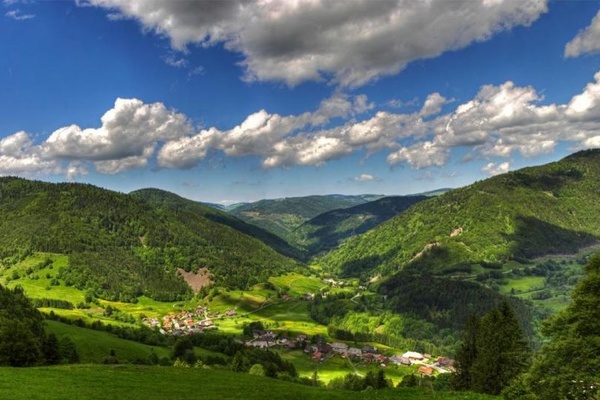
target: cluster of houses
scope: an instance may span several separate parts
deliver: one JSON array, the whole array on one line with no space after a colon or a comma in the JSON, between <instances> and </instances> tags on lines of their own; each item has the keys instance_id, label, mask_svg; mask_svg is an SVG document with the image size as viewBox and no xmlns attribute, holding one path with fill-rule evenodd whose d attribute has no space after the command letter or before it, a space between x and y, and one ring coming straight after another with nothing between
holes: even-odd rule
<instances>
[{"instance_id":1,"label":"cluster of houses","mask_svg":"<svg viewBox=\"0 0 600 400\"><path fill-rule=\"evenodd\" d=\"M436 371L440 373L454 372L454 360L444 357L437 357L434 362L430 354L423 354L412 351L408 351L401 355L396 355L389 357L380 353L377 348L371 345L365 345L360 348L351 346L342 342L327 343L323 339L318 337L309 342L307 335L299 334L294 339L278 336L275 332L268 330L254 330L253 338L245 343L246 347L263 348L281 348L290 350L301 349L315 361L321 363L335 356L339 356L368 364L374 364L384 367L391 365L406 366L419 365L419 374L431 376Z\"/></svg>"},{"instance_id":2,"label":"cluster of houses","mask_svg":"<svg viewBox=\"0 0 600 400\"><path fill-rule=\"evenodd\" d=\"M212 319L222 318L223 316L232 317L236 315L236 310L227 310L224 314L216 313L211 313L207 307L199 306L193 311L182 311L178 313L165 315L162 319L162 322L155 318L144 318L142 323L151 328L158 328L161 334L168 335L179 336L203 332L209 329L217 329Z\"/></svg>"}]
</instances>

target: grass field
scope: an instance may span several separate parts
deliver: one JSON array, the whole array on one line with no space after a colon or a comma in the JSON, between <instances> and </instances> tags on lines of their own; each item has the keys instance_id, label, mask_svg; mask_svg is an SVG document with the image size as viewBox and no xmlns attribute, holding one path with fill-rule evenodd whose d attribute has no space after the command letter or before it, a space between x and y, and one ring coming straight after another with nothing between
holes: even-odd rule
<instances>
[{"instance_id":1,"label":"grass field","mask_svg":"<svg viewBox=\"0 0 600 400\"><path fill-rule=\"evenodd\" d=\"M278 288L290 288L286 292L292 296L300 296L309 293L315 293L327 285L317 278L304 276L299 274L292 273L282 276L269 278L269 282L273 283Z\"/></svg>"},{"instance_id":2,"label":"grass field","mask_svg":"<svg viewBox=\"0 0 600 400\"><path fill-rule=\"evenodd\" d=\"M515 278L511 278L507 279L507 284L501 287L500 292L504 294L511 294L514 288L514 293L519 294L541 289L544 287L544 282L546 278L542 276L527 276L525 277Z\"/></svg>"},{"instance_id":3,"label":"grass field","mask_svg":"<svg viewBox=\"0 0 600 400\"><path fill-rule=\"evenodd\" d=\"M75 343L82 363L99 363L113 351L120 362L131 362L137 359L143 359L147 360L153 352L160 358L170 356L170 349L156 346L150 346L132 341L121 339L114 335L107 332L98 331L82 328L53 321L46 321L47 330L55 334L59 339L63 336L67 336Z\"/></svg>"},{"instance_id":4,"label":"grass field","mask_svg":"<svg viewBox=\"0 0 600 400\"><path fill-rule=\"evenodd\" d=\"M109 366L75 365L77 366L66 366L31 368L0 368L0 398L15 400L89 400L112 399L126 400L135 399L145 400L178 398L193 399L217 399L221 400L238 399L250 400L279 399L334 399L347 400L370 399L377 400L398 399L409 400L426 399L449 400L489 400L498 398L489 396L470 393L434 392L423 389L391 389L376 391L354 392L311 387L277 380L220 370L169 367Z\"/></svg>"}]
</instances>

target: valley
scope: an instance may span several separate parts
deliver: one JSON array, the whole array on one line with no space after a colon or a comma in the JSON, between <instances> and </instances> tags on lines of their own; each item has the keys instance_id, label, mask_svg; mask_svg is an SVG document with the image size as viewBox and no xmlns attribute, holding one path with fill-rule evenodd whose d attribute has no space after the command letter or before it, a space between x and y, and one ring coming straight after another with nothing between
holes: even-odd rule
<instances>
[{"instance_id":1,"label":"valley","mask_svg":"<svg viewBox=\"0 0 600 400\"><path fill-rule=\"evenodd\" d=\"M585 151L549 165L512 172L433 196L364 197L324 196L320 203L315 197L238 206L247 220L155 188L123 194L80 184L52 184L13 178L0 178L0 209L6 217L0 222L0 285L28 297L41 314L46 334L74 344L81 364L125 364L124 373L135 371L134 365L160 366L244 372L332 390L375 388L384 399L391 387L415 386L447 391L455 374L454 359L465 348L464 324L474 315L484 318L502 307L510 307L531 349L537 351L547 339L541 322L568 309L593 255L600 251L600 231L593 215L600 215L600 201L594 183L600 181L600 151ZM300 215L279 238L274 226L246 218L250 215L280 215L283 209ZM92 370L84 366L76 373L111 374L109 367ZM300 210L312 201L314 209Z\"/></svg>"}]
</instances>

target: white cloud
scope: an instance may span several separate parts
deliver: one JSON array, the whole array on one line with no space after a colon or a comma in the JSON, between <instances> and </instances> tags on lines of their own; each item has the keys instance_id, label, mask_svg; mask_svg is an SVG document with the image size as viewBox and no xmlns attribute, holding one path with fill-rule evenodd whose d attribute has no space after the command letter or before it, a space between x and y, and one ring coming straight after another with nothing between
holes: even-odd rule
<instances>
[{"instance_id":1,"label":"white cloud","mask_svg":"<svg viewBox=\"0 0 600 400\"><path fill-rule=\"evenodd\" d=\"M600 51L600 12L598 12L588 27L578 33L574 39L573 39L566 45L564 53L565 57L577 57L586 54L595 53Z\"/></svg>"},{"instance_id":2,"label":"white cloud","mask_svg":"<svg viewBox=\"0 0 600 400\"><path fill-rule=\"evenodd\" d=\"M162 103L146 104L136 99L117 99L114 106L102 116L100 128L85 128L73 125L57 129L44 141L36 145L28 133L18 132L0 140L0 173L64 173L70 177L87 173L87 168L92 166L100 173L115 174L134 168L145 168L155 156L158 167L186 169L194 167L215 153L229 157L257 157L264 168L303 166L318 166L360 151L368 155L385 151L390 166L405 164L415 169L446 166L457 147L466 152L463 162L485 159L510 158L516 151L526 158L552 153L559 143L568 143L573 148L600 147L600 73L566 104L541 104L544 100L532 86L520 87L509 81L499 85L483 85L475 97L464 101L442 115L442 105L448 106L448 102L440 93L432 93L414 113L396 113L373 110L374 106L364 95L352 96L337 91L314 110L295 115L280 115L261 110L249 115L236 126L228 130L211 127L196 131L186 116L168 108ZM502 172L508 164L498 161L485 167L486 173Z\"/></svg>"},{"instance_id":3,"label":"white cloud","mask_svg":"<svg viewBox=\"0 0 600 400\"><path fill-rule=\"evenodd\" d=\"M326 142L333 143L338 139L333 137L329 140L321 139L314 135L309 138L308 134L293 135L301 129L312 129L329 123L334 119L358 115L374 107L363 94L352 97L339 92L321 102L317 110L296 115L283 116L262 110L249 115L242 123L227 131L221 131L214 127L191 137L187 136L167 142L159 152L158 162L161 167L190 168L205 158L210 147L222 151L228 156L234 157L251 156L260 156L271 159L262 165L269 167L297 164L307 165L312 161L316 164L322 164L325 160L318 160L319 155L328 159L330 153L312 149L310 143L302 143L306 139L313 145L323 147ZM304 151L303 155L291 155L293 151Z\"/></svg>"},{"instance_id":4,"label":"white cloud","mask_svg":"<svg viewBox=\"0 0 600 400\"><path fill-rule=\"evenodd\" d=\"M371 182L377 181L381 180L372 174L364 173L354 178L354 181L359 182Z\"/></svg>"},{"instance_id":5,"label":"white cloud","mask_svg":"<svg viewBox=\"0 0 600 400\"><path fill-rule=\"evenodd\" d=\"M31 19L32 19L36 16L33 14L22 14L20 10L18 9L14 9L16 10L11 10L5 13L5 16L15 20L18 21L23 21Z\"/></svg>"},{"instance_id":6,"label":"white cloud","mask_svg":"<svg viewBox=\"0 0 600 400\"><path fill-rule=\"evenodd\" d=\"M388 164L394 165L406 162L414 169L420 169L434 166L441 167L445 165L449 158L449 149L441 147L430 141L425 141L413 145L409 147L404 147L388 155L387 160Z\"/></svg>"},{"instance_id":7,"label":"white cloud","mask_svg":"<svg viewBox=\"0 0 600 400\"><path fill-rule=\"evenodd\" d=\"M483 172L492 175L497 175L505 173L509 171L510 169L510 163L508 162L503 162L499 164L496 164L492 162L490 162L480 170Z\"/></svg>"},{"instance_id":8,"label":"white cloud","mask_svg":"<svg viewBox=\"0 0 600 400\"><path fill-rule=\"evenodd\" d=\"M101 119L103 125L99 128L82 128L76 125L72 125L61 128L53 132L43 145L44 149L49 157L64 159L82 159L96 161L103 161L118 160L129 157L139 157L147 154L147 148L158 142L177 138L194 132L188 120L184 115L168 109L161 103L145 104L137 99L122 99L118 98L113 108L106 112Z\"/></svg>"},{"instance_id":9,"label":"white cloud","mask_svg":"<svg viewBox=\"0 0 600 400\"><path fill-rule=\"evenodd\" d=\"M21 131L8 136L0 140L0 175L17 175L32 176L38 174L48 174L60 172L60 164L54 160L47 160L43 158L39 149L33 145L30 135L25 132Z\"/></svg>"},{"instance_id":10,"label":"white cloud","mask_svg":"<svg viewBox=\"0 0 600 400\"><path fill-rule=\"evenodd\" d=\"M91 4L107 9L123 18L136 19L147 29L169 38L174 48L184 51L187 45L192 43L207 46L223 44L226 49L242 54L244 58L245 78L250 81L282 81L291 86L310 80L328 80L343 86L359 86L383 76L396 74L414 60L436 57L446 51L464 48L474 42L487 40L497 33L518 26L528 26L547 10L547 0L467 1L449 1L442 0L401 2L389 0L372 1L365 0L332 1L328 0L266 1L249 2L241 0L222 1L120 0L90 0Z\"/></svg>"}]
</instances>

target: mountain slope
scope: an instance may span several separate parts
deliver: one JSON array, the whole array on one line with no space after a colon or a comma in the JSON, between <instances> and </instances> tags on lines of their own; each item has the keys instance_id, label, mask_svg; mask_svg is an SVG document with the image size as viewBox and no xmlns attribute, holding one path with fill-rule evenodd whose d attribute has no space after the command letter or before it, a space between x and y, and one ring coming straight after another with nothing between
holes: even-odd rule
<instances>
[{"instance_id":1,"label":"mountain slope","mask_svg":"<svg viewBox=\"0 0 600 400\"><path fill-rule=\"evenodd\" d=\"M538 167L527 168L491 178L419 203L403 213L361 236L354 237L321 259L323 265L345 276L369 276L376 273L391 274L407 266L412 269L423 269L439 274L474 273L486 268L499 268L508 260L525 260L548 254L570 253L600 240L600 188L600 150L589 150L577 153L557 162Z\"/></svg>"},{"instance_id":2,"label":"mountain slope","mask_svg":"<svg viewBox=\"0 0 600 400\"><path fill-rule=\"evenodd\" d=\"M191 270L201 267L208 267L215 281L223 285L242 288L267 278L272 275L293 268L294 262L276 252L262 242L227 225L190 210L175 210L160 208L138 198L88 185L70 183L54 184L14 178L0 178L0 257L0 264L9 265L35 251L69 254L69 267L61 272L61 280L88 290L100 297L130 301L143 293L155 299L170 300L181 298L189 289L175 271L177 267Z\"/></svg>"},{"instance_id":3,"label":"mountain slope","mask_svg":"<svg viewBox=\"0 0 600 400\"><path fill-rule=\"evenodd\" d=\"M335 248L347 238L363 233L402 212L412 205L429 197L425 196L390 196L352 207L330 211L319 215L302 224L294 233L298 240L308 251L312 255Z\"/></svg>"},{"instance_id":4,"label":"mountain slope","mask_svg":"<svg viewBox=\"0 0 600 400\"><path fill-rule=\"evenodd\" d=\"M264 229L282 238L290 243L295 242L295 237L292 232L303 223L320 214L337 209L346 208L372 201L382 197L378 195L359 195L355 196L337 195L312 196L262 200L252 203L244 203L228 211L232 214L248 223Z\"/></svg>"},{"instance_id":5,"label":"mountain slope","mask_svg":"<svg viewBox=\"0 0 600 400\"><path fill-rule=\"evenodd\" d=\"M296 249L279 237L254 225L245 222L223 211L217 209L209 205L189 200L167 191L151 188L134 191L130 195L147 202L151 205L160 209L170 210L176 214L181 223L189 225L193 228L195 223L195 218L201 217L232 228L240 232L257 239L284 255L294 258L301 258L302 254ZM190 213L194 218L189 219Z\"/></svg>"}]
</instances>

